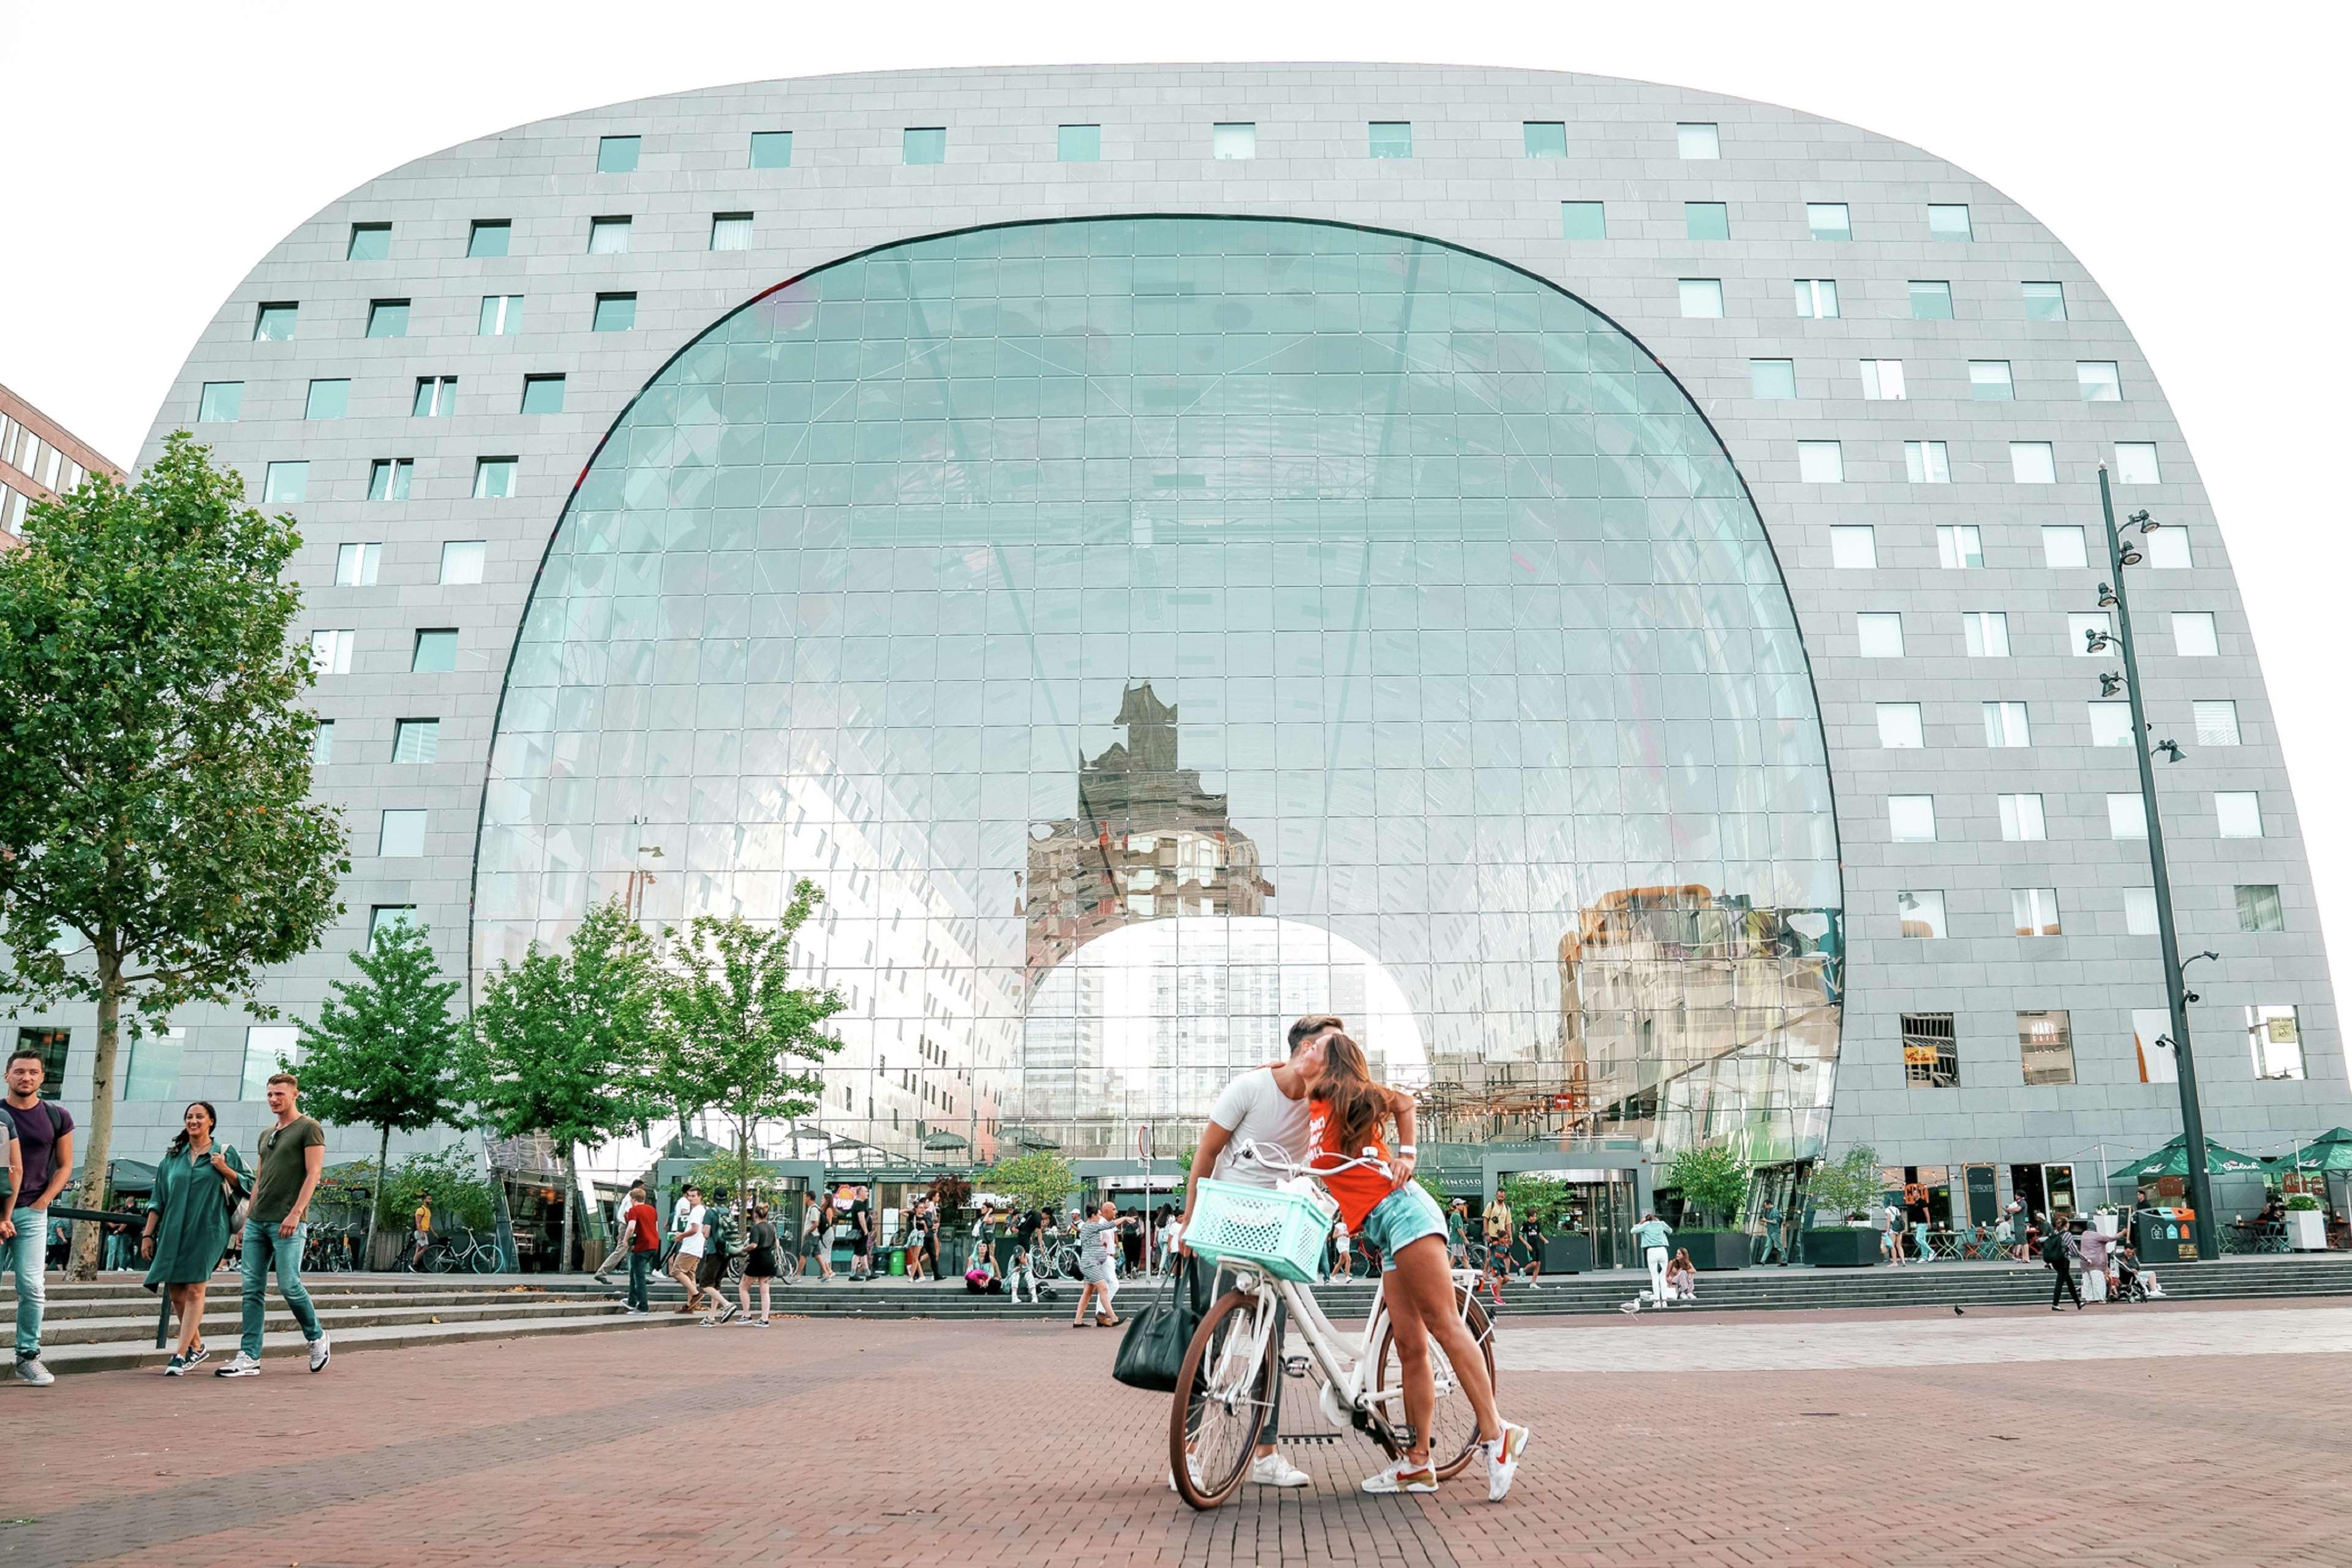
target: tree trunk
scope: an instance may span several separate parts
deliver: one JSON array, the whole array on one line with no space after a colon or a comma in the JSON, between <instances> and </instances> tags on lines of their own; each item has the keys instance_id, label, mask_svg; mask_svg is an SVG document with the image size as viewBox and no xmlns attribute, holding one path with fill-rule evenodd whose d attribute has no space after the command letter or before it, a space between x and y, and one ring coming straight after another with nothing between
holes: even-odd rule
<instances>
[{"instance_id":1,"label":"tree trunk","mask_svg":"<svg viewBox=\"0 0 2352 1568\"><path fill-rule=\"evenodd\" d=\"M576 1184L576 1146L566 1139L563 1156L564 1186L561 1258L558 1267L559 1272L572 1272Z\"/></svg>"},{"instance_id":2,"label":"tree trunk","mask_svg":"<svg viewBox=\"0 0 2352 1568\"><path fill-rule=\"evenodd\" d=\"M116 1097L114 1080L121 1000L124 991L121 957L100 946L97 955L100 983L97 1047L94 1054L87 1147L81 1153L82 1177L79 1189L79 1206L96 1210L105 1206ZM101 1227L89 1222L76 1223L68 1267L69 1279L85 1283L96 1279L102 1237Z\"/></svg>"},{"instance_id":3,"label":"tree trunk","mask_svg":"<svg viewBox=\"0 0 2352 1568\"><path fill-rule=\"evenodd\" d=\"M379 1156L360 1265L362 1270L373 1267L373 1245L383 1195L388 1153L389 1125L380 1128Z\"/></svg>"}]
</instances>

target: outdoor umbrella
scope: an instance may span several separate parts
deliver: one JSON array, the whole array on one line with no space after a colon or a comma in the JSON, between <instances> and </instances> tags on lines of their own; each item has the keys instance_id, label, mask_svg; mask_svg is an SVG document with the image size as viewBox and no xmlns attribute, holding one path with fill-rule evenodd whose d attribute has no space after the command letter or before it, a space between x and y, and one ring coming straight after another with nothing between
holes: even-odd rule
<instances>
[{"instance_id":1,"label":"outdoor umbrella","mask_svg":"<svg viewBox=\"0 0 2352 1568\"><path fill-rule=\"evenodd\" d=\"M2266 1163L2278 1173L2300 1171L2307 1173L2352 1172L2352 1130L2338 1127L2270 1158Z\"/></svg>"},{"instance_id":2,"label":"outdoor umbrella","mask_svg":"<svg viewBox=\"0 0 2352 1568\"><path fill-rule=\"evenodd\" d=\"M154 1165L131 1159L118 1159L110 1163L109 1187L115 1196L151 1193L154 1184Z\"/></svg>"},{"instance_id":3,"label":"outdoor umbrella","mask_svg":"<svg viewBox=\"0 0 2352 1568\"><path fill-rule=\"evenodd\" d=\"M2137 1183L2165 1176L2182 1176L2188 1173L2185 1137L2176 1136L2158 1150L2112 1173L2110 1180ZM2206 1140L2207 1169L2210 1174L2258 1173L2265 1168L2263 1160L2227 1148L2210 1139Z\"/></svg>"},{"instance_id":4,"label":"outdoor umbrella","mask_svg":"<svg viewBox=\"0 0 2352 1568\"><path fill-rule=\"evenodd\" d=\"M931 1132L923 1141L923 1147L927 1150L947 1150L969 1148L969 1142L962 1137L949 1131L940 1131Z\"/></svg>"}]
</instances>

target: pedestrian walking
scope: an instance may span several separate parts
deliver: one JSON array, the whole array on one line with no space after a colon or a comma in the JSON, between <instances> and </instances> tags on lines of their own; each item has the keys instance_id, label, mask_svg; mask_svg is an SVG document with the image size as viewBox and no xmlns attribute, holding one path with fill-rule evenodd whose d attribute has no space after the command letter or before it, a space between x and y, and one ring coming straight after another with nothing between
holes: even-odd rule
<instances>
[{"instance_id":1,"label":"pedestrian walking","mask_svg":"<svg viewBox=\"0 0 2352 1568\"><path fill-rule=\"evenodd\" d=\"M688 1184L673 1210L672 1240L668 1274L680 1284L686 1295L677 1312L688 1315L694 1311L699 1293L698 1274L706 1247L707 1230L704 1206L698 1186Z\"/></svg>"},{"instance_id":2,"label":"pedestrian walking","mask_svg":"<svg viewBox=\"0 0 2352 1568\"><path fill-rule=\"evenodd\" d=\"M1089 1308L1099 1293L1101 1305L1096 1309L1095 1320L1099 1326L1115 1327L1122 1321L1113 1314L1110 1302L1113 1285L1111 1252L1117 1224L1117 1208L1113 1200L1104 1199L1093 1218L1084 1221L1077 1229L1083 1286L1071 1326L1087 1326Z\"/></svg>"},{"instance_id":3,"label":"pedestrian walking","mask_svg":"<svg viewBox=\"0 0 2352 1568\"><path fill-rule=\"evenodd\" d=\"M1642 1252L1650 1278L1653 1300L1656 1308L1663 1309L1668 1302L1666 1276L1672 1227L1651 1212L1644 1212L1642 1222L1633 1227L1635 1245Z\"/></svg>"},{"instance_id":4,"label":"pedestrian walking","mask_svg":"<svg viewBox=\"0 0 2352 1568\"><path fill-rule=\"evenodd\" d=\"M925 1233L922 1206L919 1204L912 1210L905 1234L903 1247L906 1258L905 1279L911 1285L919 1283L923 1278Z\"/></svg>"},{"instance_id":5,"label":"pedestrian walking","mask_svg":"<svg viewBox=\"0 0 2352 1568\"><path fill-rule=\"evenodd\" d=\"M935 1281L942 1278L940 1260L940 1245L943 1225L943 1213L935 1196L926 1196L921 1206L925 1216L925 1234L924 1253L927 1271ZM993 1253L992 1248L991 1268L994 1270Z\"/></svg>"},{"instance_id":6,"label":"pedestrian walking","mask_svg":"<svg viewBox=\"0 0 2352 1568\"><path fill-rule=\"evenodd\" d=\"M1882 1255L1887 1258L1892 1267L1900 1268L1905 1261L1903 1237L1904 1229L1900 1208L1890 1201L1874 1214L1874 1227L1878 1231Z\"/></svg>"},{"instance_id":7,"label":"pedestrian walking","mask_svg":"<svg viewBox=\"0 0 2352 1568\"><path fill-rule=\"evenodd\" d=\"M649 1202L644 1181L634 1183L620 1217L621 1233L629 1248L628 1259L629 1278L625 1310L635 1316L649 1314L649 1283L661 1244L657 1215Z\"/></svg>"},{"instance_id":8,"label":"pedestrian walking","mask_svg":"<svg viewBox=\"0 0 2352 1568\"><path fill-rule=\"evenodd\" d=\"M872 1258L876 1240L875 1219L866 1189L863 1185L852 1188L847 1217L852 1229L851 1241L852 1254L850 1278L853 1282L869 1279L872 1274Z\"/></svg>"},{"instance_id":9,"label":"pedestrian walking","mask_svg":"<svg viewBox=\"0 0 2352 1568\"><path fill-rule=\"evenodd\" d=\"M704 1249L696 1268L695 1279L698 1288L708 1294L711 1306L710 1315L706 1321L707 1326L717 1326L731 1321L742 1310L726 1299L724 1285L734 1237L729 1207L730 1193L723 1187L715 1189L703 1211Z\"/></svg>"},{"instance_id":10,"label":"pedestrian walking","mask_svg":"<svg viewBox=\"0 0 2352 1568\"><path fill-rule=\"evenodd\" d=\"M1761 1233L1759 1239L1757 1261L1759 1266L1771 1264L1777 1258L1785 1265L1787 1258L1780 1235L1780 1212L1777 1205L1768 1201L1760 1218Z\"/></svg>"},{"instance_id":11,"label":"pedestrian walking","mask_svg":"<svg viewBox=\"0 0 2352 1568\"><path fill-rule=\"evenodd\" d=\"M235 1148L215 1142L217 1115L211 1102L197 1100L184 1109L183 1126L158 1163L139 1247L140 1257L150 1261L143 1282L148 1289L163 1289L179 1324L178 1341L163 1370L166 1376L180 1376L210 1357L201 1333L208 1282L226 1249L234 1208L250 1191L250 1173Z\"/></svg>"},{"instance_id":12,"label":"pedestrian walking","mask_svg":"<svg viewBox=\"0 0 2352 1568\"><path fill-rule=\"evenodd\" d=\"M609 1275L614 1268L625 1264L633 1251L633 1238L625 1217L630 1200L625 1197L615 1210L613 1241L605 1258L593 1272L593 1277L599 1284L610 1284Z\"/></svg>"},{"instance_id":13,"label":"pedestrian walking","mask_svg":"<svg viewBox=\"0 0 2352 1568\"><path fill-rule=\"evenodd\" d=\"M16 1294L14 1380L33 1386L46 1386L55 1381L39 1358L46 1301L45 1273L49 1237L48 1209L71 1175L74 1120L62 1107L40 1098L47 1063L39 1051L22 1047L12 1054L5 1068L6 1099L17 1177L7 1212L8 1232L4 1269L15 1270Z\"/></svg>"},{"instance_id":14,"label":"pedestrian walking","mask_svg":"<svg viewBox=\"0 0 2352 1568\"><path fill-rule=\"evenodd\" d=\"M2044 1264L2053 1272L2053 1281L2051 1311L2061 1311L2060 1298L2062 1293L2072 1298L2074 1306L2079 1311L2084 1303L2074 1275L2070 1256L2063 1232L2053 1228L2042 1240L2041 1255Z\"/></svg>"},{"instance_id":15,"label":"pedestrian walking","mask_svg":"<svg viewBox=\"0 0 2352 1568\"><path fill-rule=\"evenodd\" d=\"M753 1205L746 1237L745 1268L738 1282L738 1303L740 1313L750 1313L750 1289L756 1281L759 1288L761 1303L759 1317L751 1321L753 1326L771 1326L771 1296L773 1281L778 1272L776 1254L777 1229L770 1221L770 1209L764 1203Z\"/></svg>"},{"instance_id":16,"label":"pedestrian walking","mask_svg":"<svg viewBox=\"0 0 2352 1568\"><path fill-rule=\"evenodd\" d=\"M1501 1304L1501 1284L1509 1272L1509 1247L1514 1230L1512 1212L1504 1189L1498 1186L1492 1201L1482 1216L1482 1234L1487 1254L1480 1282L1488 1286L1493 1302Z\"/></svg>"},{"instance_id":17,"label":"pedestrian walking","mask_svg":"<svg viewBox=\"0 0 2352 1568\"><path fill-rule=\"evenodd\" d=\"M1468 1215L1465 1198L1454 1197L1448 1205L1446 1215L1447 1247L1450 1267L1457 1268L1465 1267L1467 1262L1467 1234Z\"/></svg>"},{"instance_id":18,"label":"pedestrian walking","mask_svg":"<svg viewBox=\"0 0 2352 1568\"><path fill-rule=\"evenodd\" d=\"M309 1369L314 1373L326 1368L332 1350L299 1275L305 1217L322 1173L327 1139L320 1123L299 1111L299 1079L281 1071L268 1078L266 1096L276 1122L259 1134L252 1196L243 1233L240 1352L214 1374L219 1377L244 1377L260 1374L268 1277L274 1266L280 1295L310 1344Z\"/></svg>"},{"instance_id":19,"label":"pedestrian walking","mask_svg":"<svg viewBox=\"0 0 2352 1568\"><path fill-rule=\"evenodd\" d=\"M2082 1263L2082 1287L2086 1300L2103 1304L2108 1298L2108 1258L2113 1238L2094 1226L2083 1230L2078 1237L2078 1246Z\"/></svg>"},{"instance_id":20,"label":"pedestrian walking","mask_svg":"<svg viewBox=\"0 0 2352 1568\"><path fill-rule=\"evenodd\" d=\"M821 1268L821 1278L829 1282L835 1278L830 1260L834 1211L828 1195L820 1194L816 1201L810 1204L803 1217L798 1279L804 1279L809 1262L813 1258Z\"/></svg>"}]
</instances>

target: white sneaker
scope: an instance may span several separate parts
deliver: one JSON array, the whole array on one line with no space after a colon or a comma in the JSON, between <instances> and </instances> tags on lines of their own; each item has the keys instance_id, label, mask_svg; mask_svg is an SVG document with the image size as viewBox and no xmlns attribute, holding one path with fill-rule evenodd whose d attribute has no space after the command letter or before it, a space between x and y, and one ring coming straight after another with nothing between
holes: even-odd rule
<instances>
[{"instance_id":1,"label":"white sneaker","mask_svg":"<svg viewBox=\"0 0 2352 1568\"><path fill-rule=\"evenodd\" d=\"M240 1350L229 1363L216 1369L215 1374L217 1378L258 1376L262 1370L260 1361Z\"/></svg>"},{"instance_id":2,"label":"white sneaker","mask_svg":"<svg viewBox=\"0 0 2352 1568\"><path fill-rule=\"evenodd\" d=\"M1197 1456L1188 1454L1186 1460L1188 1474L1196 1491L1205 1489L1204 1483L1199 1470ZM1168 1485L1171 1493L1178 1490L1172 1468L1169 1472Z\"/></svg>"},{"instance_id":3,"label":"white sneaker","mask_svg":"<svg viewBox=\"0 0 2352 1568\"><path fill-rule=\"evenodd\" d=\"M12 1373L16 1381L29 1386L47 1386L54 1383L54 1376L43 1364L37 1355L16 1358Z\"/></svg>"},{"instance_id":4,"label":"white sneaker","mask_svg":"<svg viewBox=\"0 0 2352 1568\"><path fill-rule=\"evenodd\" d=\"M1517 1467L1531 1438L1531 1434L1526 1426L1505 1423L1503 1436L1496 1441L1481 1445L1486 1449L1489 1501L1501 1501L1507 1494L1515 1479Z\"/></svg>"},{"instance_id":5,"label":"white sneaker","mask_svg":"<svg viewBox=\"0 0 2352 1568\"><path fill-rule=\"evenodd\" d=\"M1254 1459L1250 1468L1249 1479L1252 1484L1287 1489L1307 1487L1311 1479L1307 1473L1292 1465L1277 1451Z\"/></svg>"},{"instance_id":6,"label":"white sneaker","mask_svg":"<svg viewBox=\"0 0 2352 1568\"><path fill-rule=\"evenodd\" d=\"M322 1370L328 1365L331 1353L329 1338L323 1331L318 1339L310 1342L309 1350L309 1370L314 1373Z\"/></svg>"},{"instance_id":7,"label":"white sneaker","mask_svg":"<svg viewBox=\"0 0 2352 1568\"><path fill-rule=\"evenodd\" d=\"M1401 1459L1361 1482L1360 1490L1367 1494L1433 1493L1438 1490L1438 1479L1433 1468L1425 1461L1418 1465L1405 1459Z\"/></svg>"}]
</instances>

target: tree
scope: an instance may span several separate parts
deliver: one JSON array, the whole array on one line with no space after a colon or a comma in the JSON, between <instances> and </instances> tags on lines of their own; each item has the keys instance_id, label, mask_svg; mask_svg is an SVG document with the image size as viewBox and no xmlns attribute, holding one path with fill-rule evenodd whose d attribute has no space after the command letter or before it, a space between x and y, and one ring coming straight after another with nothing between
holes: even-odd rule
<instances>
[{"instance_id":1,"label":"tree","mask_svg":"<svg viewBox=\"0 0 2352 1568\"><path fill-rule=\"evenodd\" d=\"M817 1108L824 1085L813 1068L841 1047L821 1026L845 1005L836 992L793 985L789 949L793 937L824 897L813 882L796 881L791 902L777 923L769 926L736 917L697 916L684 935L667 927L658 984L661 1017L657 1069L664 1098L692 1109L716 1108L734 1130L733 1153L736 1163L747 1166L757 1155L754 1135L759 1121L803 1116Z\"/></svg>"},{"instance_id":2,"label":"tree","mask_svg":"<svg viewBox=\"0 0 2352 1568\"><path fill-rule=\"evenodd\" d=\"M653 1051L658 1016L654 946L618 898L592 907L562 952L546 951L532 942L519 963L502 961L488 974L475 1014L466 1073L468 1093L483 1123L503 1138L543 1133L559 1151L566 1182L561 1267L570 1269L574 1234L577 1145L598 1145L621 1131L643 1125L661 1106L655 1090Z\"/></svg>"},{"instance_id":3,"label":"tree","mask_svg":"<svg viewBox=\"0 0 2352 1568\"><path fill-rule=\"evenodd\" d=\"M1079 1187L1079 1180L1070 1164L1056 1154L1043 1150L1028 1152L993 1166L988 1173L986 1185L990 1192L1013 1198L1022 1210L1044 1209L1049 1215L1058 1214L1062 1199Z\"/></svg>"},{"instance_id":4,"label":"tree","mask_svg":"<svg viewBox=\"0 0 2352 1568\"><path fill-rule=\"evenodd\" d=\"M1863 1143L1851 1148L1836 1161L1815 1164L1805 1186L1811 1205L1844 1218L1866 1217L1885 1189L1874 1146Z\"/></svg>"},{"instance_id":5,"label":"tree","mask_svg":"<svg viewBox=\"0 0 2352 1568\"><path fill-rule=\"evenodd\" d=\"M1727 1227L1744 1207L1752 1168L1736 1151L1722 1145L1692 1146L1679 1151L1669 1165L1664 1184L1680 1191L1685 1208L1696 1213L1702 1226Z\"/></svg>"},{"instance_id":6,"label":"tree","mask_svg":"<svg viewBox=\"0 0 2352 1568\"><path fill-rule=\"evenodd\" d=\"M340 1125L374 1127L379 1132L375 1193L372 1194L362 1258L371 1258L391 1131L464 1124L464 1052L460 1027L448 1010L460 982L443 978L425 928L394 921L373 931L369 949L351 954L362 980L335 982L315 1024L300 1022L302 1090L310 1112Z\"/></svg>"},{"instance_id":7,"label":"tree","mask_svg":"<svg viewBox=\"0 0 2352 1568\"><path fill-rule=\"evenodd\" d=\"M1511 1209L1515 1224L1524 1224L1532 1220L1549 1235L1568 1210L1571 1195L1568 1184L1559 1178L1522 1173L1506 1176L1502 1183L1506 1199Z\"/></svg>"},{"instance_id":8,"label":"tree","mask_svg":"<svg viewBox=\"0 0 2352 1568\"><path fill-rule=\"evenodd\" d=\"M314 718L299 703L314 677L307 651L289 641L300 595L279 577L299 542L292 521L244 505L242 480L182 431L131 487L94 474L65 498L30 509L25 547L0 552L0 994L37 1008L68 997L97 1003L98 1025L80 1202L98 1206L110 1158L119 1041L126 1026L135 1040L191 1005L240 1003L257 1018L277 1015L251 998L258 970L309 952L341 911L336 878L349 868L336 811L309 799ZM94 1278L99 1229L76 1226L73 1277Z\"/></svg>"}]
</instances>

